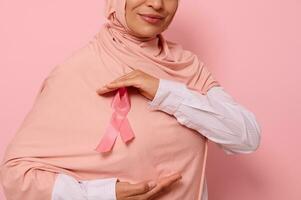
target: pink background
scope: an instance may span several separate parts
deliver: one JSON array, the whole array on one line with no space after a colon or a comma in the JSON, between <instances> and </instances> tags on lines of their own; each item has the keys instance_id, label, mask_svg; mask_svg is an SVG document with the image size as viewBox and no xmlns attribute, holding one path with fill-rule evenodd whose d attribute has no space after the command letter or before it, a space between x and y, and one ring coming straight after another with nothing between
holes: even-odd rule
<instances>
[{"instance_id":1,"label":"pink background","mask_svg":"<svg viewBox=\"0 0 301 200\"><path fill-rule=\"evenodd\" d=\"M184 47L198 53L226 90L240 103L255 113L262 128L262 138L260 147L254 154L228 156L213 143L210 144L207 174L210 200L296 200L301 199L301 162L300 147L301 133L300 129L301 115L301 101L299 76L301 64L300 57L297 61L297 51L301 52L300 43L301 28L297 26L297 19L300 23L300 1L294 0L234 0L222 1L214 0L208 1L182 0L176 17L169 30L164 33L167 38L182 43ZM37 0L18 1L14 0L0 0L0 110L0 158L2 158L5 148L33 103L33 99L42 81L55 64L60 63L76 49L85 44L99 29L103 21L102 12L103 0L78 1L62 0L43 1Z\"/></svg>"}]
</instances>

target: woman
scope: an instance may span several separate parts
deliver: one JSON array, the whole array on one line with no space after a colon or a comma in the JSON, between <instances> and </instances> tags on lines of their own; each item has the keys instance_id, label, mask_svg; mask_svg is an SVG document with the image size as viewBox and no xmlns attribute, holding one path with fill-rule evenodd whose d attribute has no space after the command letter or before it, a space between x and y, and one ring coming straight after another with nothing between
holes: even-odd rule
<instances>
[{"instance_id":1,"label":"woman","mask_svg":"<svg viewBox=\"0 0 301 200\"><path fill-rule=\"evenodd\" d=\"M177 199L181 200L208 199L205 175L208 138L216 143L228 154L253 152L258 148L260 140L260 128L253 113L237 103L220 85L194 53L182 49L180 45L166 40L161 33L170 25L178 7L178 0L107 0L106 16L108 21L88 44L76 52L64 62L54 68L44 82L32 108L7 149L1 169L1 180L7 199L53 199L119 199Z\"/></svg>"}]
</instances>

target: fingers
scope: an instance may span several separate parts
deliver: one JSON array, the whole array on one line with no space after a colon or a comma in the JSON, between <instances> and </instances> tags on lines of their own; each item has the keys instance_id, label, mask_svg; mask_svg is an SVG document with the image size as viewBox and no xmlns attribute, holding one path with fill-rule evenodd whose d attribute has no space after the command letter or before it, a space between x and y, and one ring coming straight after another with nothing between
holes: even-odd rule
<instances>
[{"instance_id":1,"label":"fingers","mask_svg":"<svg viewBox=\"0 0 301 200\"><path fill-rule=\"evenodd\" d=\"M158 184L157 187L156 187L148 193L146 194L146 198L152 198L164 192L173 184L181 179L181 175L177 173L164 178L160 179Z\"/></svg>"},{"instance_id":2,"label":"fingers","mask_svg":"<svg viewBox=\"0 0 301 200\"><path fill-rule=\"evenodd\" d=\"M101 95L108 92L113 91L119 88L126 87L130 87L130 86L135 88L145 97L151 100L154 98L159 86L159 79L144 72L139 70L135 70L131 72L122 76L111 82L103 86L96 91L99 95Z\"/></svg>"},{"instance_id":3,"label":"fingers","mask_svg":"<svg viewBox=\"0 0 301 200\"><path fill-rule=\"evenodd\" d=\"M134 85L135 82L133 80L129 79L127 80L121 81L114 83L110 83L105 86L102 87L97 90L97 93L100 94L106 93L117 89L123 87L128 87Z\"/></svg>"},{"instance_id":4,"label":"fingers","mask_svg":"<svg viewBox=\"0 0 301 200\"><path fill-rule=\"evenodd\" d=\"M115 83L119 81L134 77L135 75L136 74L132 72L134 71L131 72L121 76L118 78L112 81L111 83Z\"/></svg>"},{"instance_id":5,"label":"fingers","mask_svg":"<svg viewBox=\"0 0 301 200\"><path fill-rule=\"evenodd\" d=\"M133 79L124 78L124 79L119 80L115 82L108 83L106 86L108 89L114 89L122 87L126 87L133 86L135 84L135 80Z\"/></svg>"},{"instance_id":6,"label":"fingers","mask_svg":"<svg viewBox=\"0 0 301 200\"><path fill-rule=\"evenodd\" d=\"M180 174L176 173L169 176L161 178L156 182L157 181L144 181L139 183L133 184L131 184L127 182L118 182L116 188L117 199L120 200L126 199L129 200L149 200L154 198L163 193L168 192L168 189L170 189L171 185L178 181L182 178Z\"/></svg>"},{"instance_id":7,"label":"fingers","mask_svg":"<svg viewBox=\"0 0 301 200\"><path fill-rule=\"evenodd\" d=\"M154 188L154 186L150 186L147 182L148 181L144 181L139 183L133 184L131 184L127 182L121 182L117 183L116 188L116 195L118 200L127 199L134 197L137 197L137 195L144 194Z\"/></svg>"},{"instance_id":8,"label":"fingers","mask_svg":"<svg viewBox=\"0 0 301 200\"><path fill-rule=\"evenodd\" d=\"M138 75L137 70L134 70L129 73L125 74L114 80L109 83L109 84L114 83L120 82L120 81L133 78L136 77L137 73Z\"/></svg>"},{"instance_id":9,"label":"fingers","mask_svg":"<svg viewBox=\"0 0 301 200\"><path fill-rule=\"evenodd\" d=\"M100 94L106 93L117 89L121 87L125 87L134 86L136 82L136 80L134 78L136 77L136 73L131 72L127 74L126 74L103 86L97 90L97 93Z\"/></svg>"},{"instance_id":10,"label":"fingers","mask_svg":"<svg viewBox=\"0 0 301 200\"><path fill-rule=\"evenodd\" d=\"M169 176L161 178L158 182L156 187L145 194L141 196L144 197L141 199L148 199L153 198L167 191L171 186L173 184L179 181L182 177L179 173L176 173Z\"/></svg>"},{"instance_id":11,"label":"fingers","mask_svg":"<svg viewBox=\"0 0 301 200\"><path fill-rule=\"evenodd\" d=\"M145 181L140 183L134 184L131 185L131 189L129 191L129 196L131 196L143 194L147 193L149 191L155 187L156 186L151 186L146 182L148 181Z\"/></svg>"}]
</instances>

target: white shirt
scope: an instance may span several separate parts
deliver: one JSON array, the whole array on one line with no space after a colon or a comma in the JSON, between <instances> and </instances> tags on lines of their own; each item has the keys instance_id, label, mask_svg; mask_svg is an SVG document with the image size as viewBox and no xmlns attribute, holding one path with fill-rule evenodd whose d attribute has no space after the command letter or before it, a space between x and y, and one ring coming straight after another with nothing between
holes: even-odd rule
<instances>
[{"instance_id":1,"label":"white shirt","mask_svg":"<svg viewBox=\"0 0 301 200\"><path fill-rule=\"evenodd\" d=\"M259 147L261 136L261 128L258 123L254 114L250 111L235 101L221 86L217 87L212 87L205 96L196 91L187 88L185 84L180 82L170 80L160 79L159 86L157 91L153 100L148 102L150 110L161 110L174 116L179 123L195 130L202 134L210 140L214 142L223 149L226 154L251 153ZM86 181L78 181L73 177L63 174L59 174L55 182L52 195L52 200L116 200L116 193L115 189L117 177L102 179L98 179ZM201 200L208 200L207 182L205 178Z\"/></svg>"}]
</instances>

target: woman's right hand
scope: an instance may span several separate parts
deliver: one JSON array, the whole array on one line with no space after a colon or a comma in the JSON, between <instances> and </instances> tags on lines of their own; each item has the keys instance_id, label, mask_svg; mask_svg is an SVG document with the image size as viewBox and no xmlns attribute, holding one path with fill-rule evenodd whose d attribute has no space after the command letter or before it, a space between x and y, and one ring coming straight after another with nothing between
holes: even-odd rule
<instances>
[{"instance_id":1,"label":"woman's right hand","mask_svg":"<svg viewBox=\"0 0 301 200\"><path fill-rule=\"evenodd\" d=\"M156 182L152 182L155 184L150 184L149 181L145 181L134 184L130 184L129 182L121 182L117 179L116 188L116 194L117 200L149 200L159 195L160 194L167 192L171 185L181 179L183 177L178 173L176 173L169 176L161 178Z\"/></svg>"}]
</instances>

